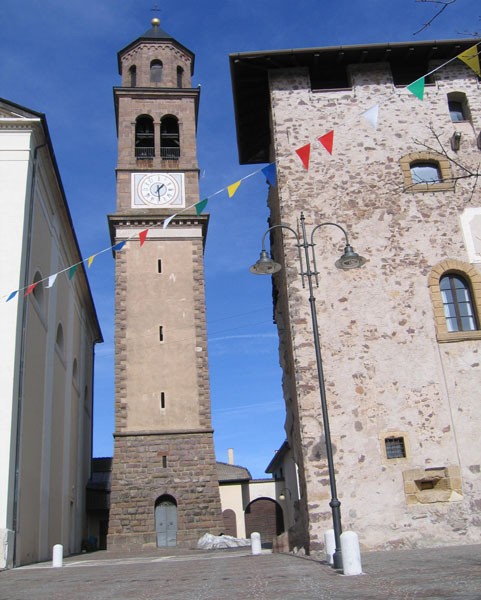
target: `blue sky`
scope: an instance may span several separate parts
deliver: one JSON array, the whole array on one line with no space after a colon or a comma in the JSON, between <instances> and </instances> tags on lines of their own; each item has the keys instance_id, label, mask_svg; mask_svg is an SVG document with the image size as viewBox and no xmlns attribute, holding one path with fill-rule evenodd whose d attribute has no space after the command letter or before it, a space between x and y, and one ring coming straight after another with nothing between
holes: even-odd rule
<instances>
[{"instance_id":1,"label":"blue sky","mask_svg":"<svg viewBox=\"0 0 481 600\"><path fill-rule=\"evenodd\" d=\"M146 31L154 14L161 18L161 27L196 54L193 86L202 85L198 135L198 155L201 172L201 197L208 196L255 170L257 166L238 166L228 54L237 52L323 46L459 38L480 27L478 1L457 0L429 28L417 35L412 34L434 14L437 5L406 0L247 0L159 1L161 14L150 12L155 3L145 0L2 0L0 27L0 96L46 114L60 171L83 256L88 256L110 245L106 214L115 212L116 137L112 87L121 84L117 69L117 52ZM205 255L206 290L212 410L217 460L227 461L227 448L234 447L235 462L249 468L254 477L262 477L266 466L284 439L284 414L276 328L272 323L271 278L251 275L247 268L258 259L261 237L267 226L267 185L259 174L242 185L232 200L222 193L209 202L210 222ZM114 262L107 252L96 260L88 273L105 341L96 348L94 456L112 455L114 422L113 313ZM2 295L16 286L4 281Z\"/></svg>"}]
</instances>

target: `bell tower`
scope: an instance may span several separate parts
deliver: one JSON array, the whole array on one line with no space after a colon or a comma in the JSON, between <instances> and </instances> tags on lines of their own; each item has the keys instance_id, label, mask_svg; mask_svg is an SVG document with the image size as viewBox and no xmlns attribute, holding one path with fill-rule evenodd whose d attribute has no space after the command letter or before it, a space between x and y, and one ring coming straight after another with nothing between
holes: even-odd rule
<instances>
[{"instance_id":1,"label":"bell tower","mask_svg":"<svg viewBox=\"0 0 481 600\"><path fill-rule=\"evenodd\" d=\"M205 532L218 533L223 529L211 424L204 289L203 255L209 215L197 215L195 207L185 210L199 201L196 131L200 89L191 89L194 54L160 28L160 22L155 17L149 30L117 54L122 86L113 88L118 138L117 189L117 210L109 219L112 242L126 244L116 253L115 394L115 423L111 502L108 541L108 548L171 546L193 546Z\"/></svg>"}]
</instances>

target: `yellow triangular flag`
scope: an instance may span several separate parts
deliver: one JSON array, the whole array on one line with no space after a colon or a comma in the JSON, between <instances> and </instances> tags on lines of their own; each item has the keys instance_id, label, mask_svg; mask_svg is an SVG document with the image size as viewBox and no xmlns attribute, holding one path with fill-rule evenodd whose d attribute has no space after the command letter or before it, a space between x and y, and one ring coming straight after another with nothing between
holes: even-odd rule
<instances>
[{"instance_id":1,"label":"yellow triangular flag","mask_svg":"<svg viewBox=\"0 0 481 600\"><path fill-rule=\"evenodd\" d=\"M480 63L479 58L477 44L457 56L461 60L471 68L477 75L481 77Z\"/></svg>"},{"instance_id":2,"label":"yellow triangular flag","mask_svg":"<svg viewBox=\"0 0 481 600\"><path fill-rule=\"evenodd\" d=\"M96 255L93 255L88 258L88 267L89 269Z\"/></svg>"},{"instance_id":3,"label":"yellow triangular flag","mask_svg":"<svg viewBox=\"0 0 481 600\"><path fill-rule=\"evenodd\" d=\"M241 180L240 180L235 183L228 186L228 192L229 198L232 198L235 193L237 190L241 182Z\"/></svg>"}]
</instances>

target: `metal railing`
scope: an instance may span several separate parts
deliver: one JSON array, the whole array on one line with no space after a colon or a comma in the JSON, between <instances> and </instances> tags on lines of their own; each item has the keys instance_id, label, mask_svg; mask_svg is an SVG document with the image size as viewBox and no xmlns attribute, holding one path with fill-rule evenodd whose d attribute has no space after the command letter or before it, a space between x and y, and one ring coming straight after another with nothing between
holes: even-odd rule
<instances>
[{"instance_id":1,"label":"metal railing","mask_svg":"<svg viewBox=\"0 0 481 600\"><path fill-rule=\"evenodd\" d=\"M135 150L135 155L137 159L152 159L155 155L155 151L154 147L136 147Z\"/></svg>"},{"instance_id":2,"label":"metal railing","mask_svg":"<svg viewBox=\"0 0 481 600\"><path fill-rule=\"evenodd\" d=\"M161 147L160 150L160 155L163 160L178 160L180 156L180 148L178 147Z\"/></svg>"}]
</instances>

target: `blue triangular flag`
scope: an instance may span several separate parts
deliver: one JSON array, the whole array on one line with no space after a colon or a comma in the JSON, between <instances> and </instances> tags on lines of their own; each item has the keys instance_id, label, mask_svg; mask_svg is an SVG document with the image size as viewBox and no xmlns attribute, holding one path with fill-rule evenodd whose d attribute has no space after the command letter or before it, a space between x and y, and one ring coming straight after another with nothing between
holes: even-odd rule
<instances>
[{"instance_id":1,"label":"blue triangular flag","mask_svg":"<svg viewBox=\"0 0 481 600\"><path fill-rule=\"evenodd\" d=\"M273 187L276 185L276 169L275 162L274 162L260 170L263 172L265 177L269 184Z\"/></svg>"},{"instance_id":2,"label":"blue triangular flag","mask_svg":"<svg viewBox=\"0 0 481 600\"><path fill-rule=\"evenodd\" d=\"M8 297L6 301L7 302L14 298L18 291L15 291L11 293Z\"/></svg>"},{"instance_id":3,"label":"blue triangular flag","mask_svg":"<svg viewBox=\"0 0 481 600\"><path fill-rule=\"evenodd\" d=\"M122 241L112 247L112 250L117 251L121 250L124 246L126 243L126 241Z\"/></svg>"}]
</instances>

